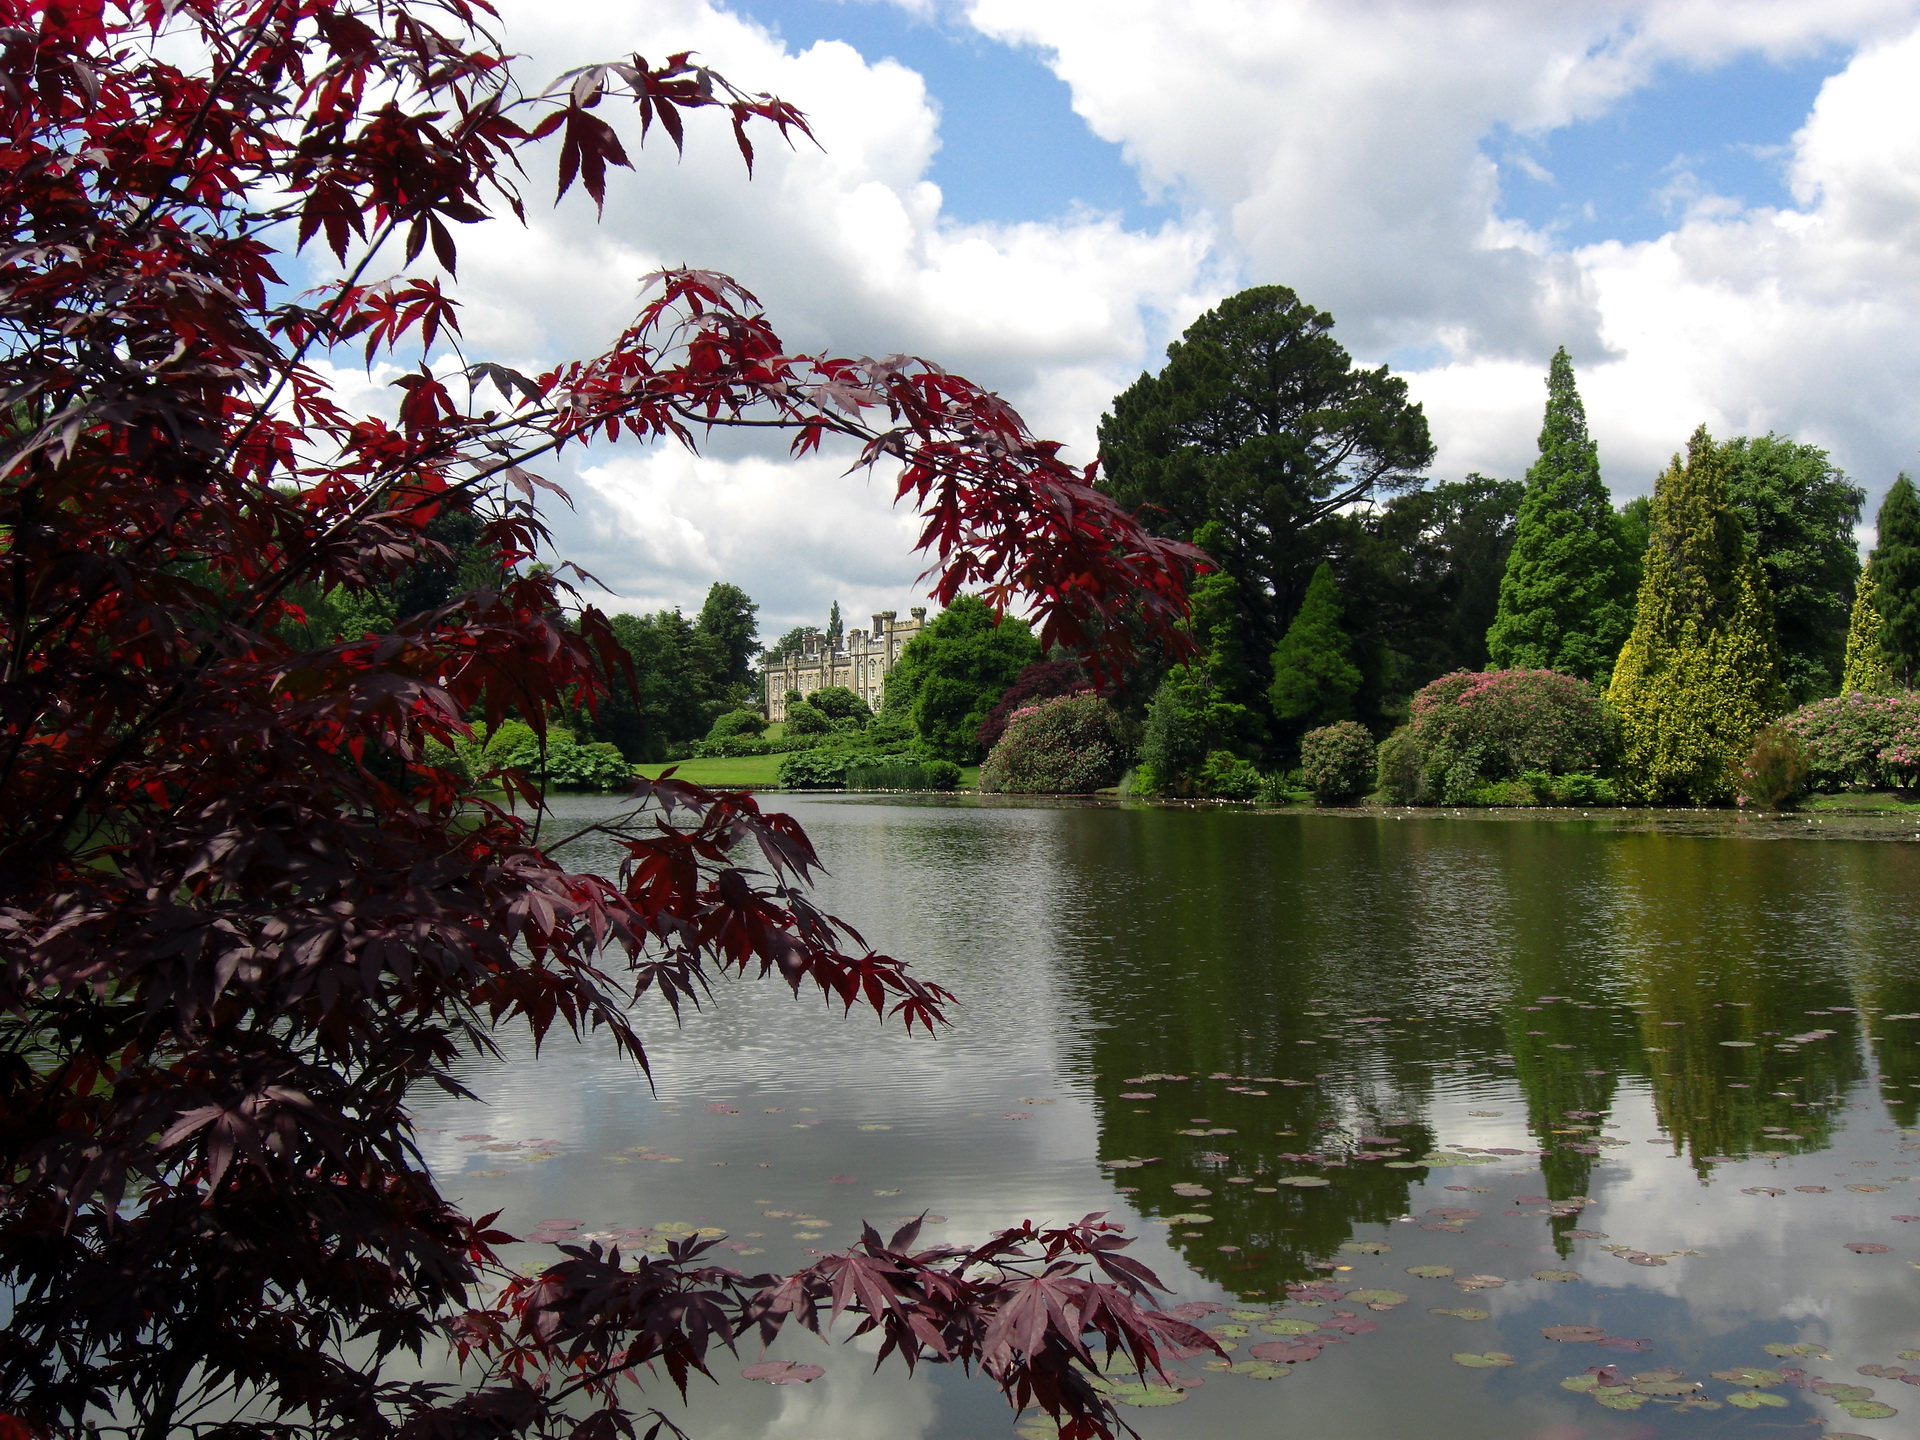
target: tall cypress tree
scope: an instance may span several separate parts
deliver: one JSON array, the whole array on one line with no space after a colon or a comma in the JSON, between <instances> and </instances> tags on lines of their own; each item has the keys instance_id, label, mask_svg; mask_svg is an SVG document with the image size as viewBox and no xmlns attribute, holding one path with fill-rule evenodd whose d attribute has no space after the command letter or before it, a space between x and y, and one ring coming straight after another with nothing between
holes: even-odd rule
<instances>
[{"instance_id":1,"label":"tall cypress tree","mask_svg":"<svg viewBox=\"0 0 1920 1440\"><path fill-rule=\"evenodd\" d=\"M1678 456L1656 483L1651 511L1651 531L1632 631L1614 666L1609 696L1622 724L1622 788L1632 799L1713 803L1728 799L1755 732L1784 708L1784 691L1778 676L1771 602L1763 572L1728 501L1729 458L1702 427L1691 438L1684 466Z\"/></svg>"},{"instance_id":2,"label":"tall cypress tree","mask_svg":"<svg viewBox=\"0 0 1920 1440\"><path fill-rule=\"evenodd\" d=\"M1498 667L1551 668L1592 680L1605 678L1632 623L1630 586L1635 562L1605 485L1568 354L1563 346L1555 352L1547 379L1548 397L1539 443L1539 458L1529 470L1494 621L1486 636L1490 659Z\"/></svg>"},{"instance_id":3,"label":"tall cypress tree","mask_svg":"<svg viewBox=\"0 0 1920 1440\"><path fill-rule=\"evenodd\" d=\"M1315 570L1301 608L1273 653L1273 679L1268 692L1274 716L1289 745L1295 744L1304 731L1350 717L1363 676L1351 656L1351 642L1342 626L1342 601L1331 566L1324 563Z\"/></svg>"},{"instance_id":4,"label":"tall cypress tree","mask_svg":"<svg viewBox=\"0 0 1920 1440\"><path fill-rule=\"evenodd\" d=\"M1857 586L1846 639L1841 694L1863 692L1875 694L1894 688L1882 648L1883 620L1878 607L1878 589L1871 567L1862 574Z\"/></svg>"},{"instance_id":5,"label":"tall cypress tree","mask_svg":"<svg viewBox=\"0 0 1920 1440\"><path fill-rule=\"evenodd\" d=\"M1920 499L1910 478L1903 472L1889 489L1877 517L1877 544L1870 561L1882 623L1881 652L1895 685L1912 689L1920 679Z\"/></svg>"}]
</instances>

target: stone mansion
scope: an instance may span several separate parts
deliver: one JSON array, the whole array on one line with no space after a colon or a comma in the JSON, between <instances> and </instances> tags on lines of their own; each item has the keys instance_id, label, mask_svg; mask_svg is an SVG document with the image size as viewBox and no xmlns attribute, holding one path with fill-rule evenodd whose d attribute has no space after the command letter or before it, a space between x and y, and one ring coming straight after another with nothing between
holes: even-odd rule
<instances>
[{"instance_id":1,"label":"stone mansion","mask_svg":"<svg viewBox=\"0 0 1920 1440\"><path fill-rule=\"evenodd\" d=\"M831 648L826 634L807 634L802 651L795 656L767 652L762 658L766 714L770 722L783 722L786 717L786 693L791 690L806 696L818 690L838 686L854 691L877 713L882 703L884 679L898 660L904 646L926 627L926 607L911 607L909 621L898 622L896 610L874 614L872 631L848 630L838 648Z\"/></svg>"}]
</instances>

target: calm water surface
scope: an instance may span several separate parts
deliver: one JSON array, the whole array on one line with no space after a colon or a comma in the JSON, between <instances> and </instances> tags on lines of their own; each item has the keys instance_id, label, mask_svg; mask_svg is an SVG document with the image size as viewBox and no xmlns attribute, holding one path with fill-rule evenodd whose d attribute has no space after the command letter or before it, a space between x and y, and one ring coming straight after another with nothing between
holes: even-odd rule
<instances>
[{"instance_id":1,"label":"calm water surface","mask_svg":"<svg viewBox=\"0 0 1920 1440\"><path fill-rule=\"evenodd\" d=\"M804 821L832 870L824 897L870 939L963 996L952 1029L929 1041L758 982L729 984L681 1029L651 1017L657 1091L599 1044L562 1041L468 1073L481 1104L422 1098L425 1152L454 1195L518 1233L559 1220L627 1244L712 1226L749 1270L793 1266L877 1223L931 1210L937 1236L968 1242L1006 1223L1108 1212L1142 1236L1134 1250L1236 1347L1234 1358L1306 1330L1334 1343L1265 1380L1188 1363L1182 1403L1126 1412L1146 1437L1432 1437L1447 1440L1642 1440L1672 1435L1919 1437L1920 1305L1920 958L1920 851L1910 822L1837 827L1775 822L1409 817L775 797ZM953 1440L1012 1436L1015 1422L991 1387L953 1374L872 1372L871 1354L794 1335L773 1353L826 1366L819 1382L775 1388L736 1378L752 1350L670 1412L701 1439ZM1609 1404L1561 1384L1612 1365L1599 1379ZM564 800L568 817L610 811L612 801ZM1547 1339L1553 1326L1591 1326L1589 1340ZM554 1252L532 1243L507 1252L529 1265Z\"/></svg>"}]
</instances>

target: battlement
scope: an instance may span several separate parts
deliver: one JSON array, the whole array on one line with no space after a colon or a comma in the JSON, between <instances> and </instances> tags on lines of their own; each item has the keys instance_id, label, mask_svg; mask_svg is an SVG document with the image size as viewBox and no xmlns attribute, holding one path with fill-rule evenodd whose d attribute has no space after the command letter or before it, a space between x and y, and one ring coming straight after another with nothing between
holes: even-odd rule
<instances>
[{"instance_id":1,"label":"battlement","mask_svg":"<svg viewBox=\"0 0 1920 1440\"><path fill-rule=\"evenodd\" d=\"M851 629L832 647L826 634L808 634L798 655L780 655L768 651L762 658L765 707L769 721L782 722L786 719L786 692L797 691L804 697L824 688L843 687L860 696L875 713L882 704L885 679L897 662L903 649L927 624L927 607L911 607L904 622L894 610L873 613L871 630Z\"/></svg>"}]
</instances>

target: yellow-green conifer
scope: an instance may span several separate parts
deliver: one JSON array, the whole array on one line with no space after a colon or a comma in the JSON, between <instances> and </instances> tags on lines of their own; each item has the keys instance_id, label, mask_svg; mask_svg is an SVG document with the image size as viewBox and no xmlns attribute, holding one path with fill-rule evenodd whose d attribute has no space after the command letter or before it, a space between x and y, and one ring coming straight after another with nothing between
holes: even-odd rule
<instances>
[{"instance_id":1,"label":"yellow-green conifer","mask_svg":"<svg viewBox=\"0 0 1920 1440\"><path fill-rule=\"evenodd\" d=\"M1882 634L1883 620L1877 602L1877 586L1870 568L1859 579L1851 614L1846 643L1841 693L1885 693L1893 688L1893 681L1882 651Z\"/></svg>"},{"instance_id":2,"label":"yellow-green conifer","mask_svg":"<svg viewBox=\"0 0 1920 1440\"><path fill-rule=\"evenodd\" d=\"M1634 627L1616 663L1608 695L1622 724L1622 790L1631 797L1646 802L1718 803L1728 799L1755 732L1785 708L1778 674L1771 600L1763 574L1727 501L1727 460L1703 427L1692 436L1684 465L1678 456L1656 483Z\"/></svg>"}]
</instances>

